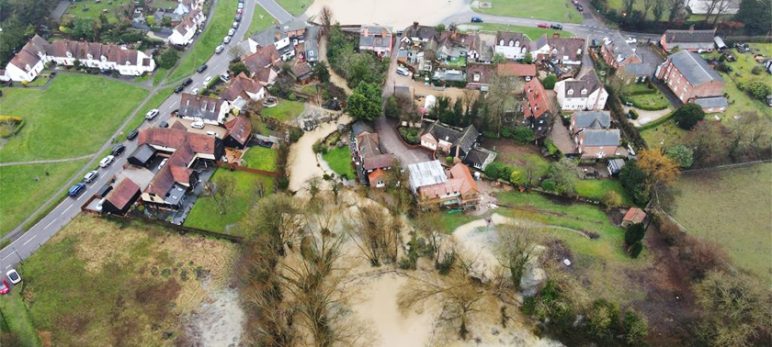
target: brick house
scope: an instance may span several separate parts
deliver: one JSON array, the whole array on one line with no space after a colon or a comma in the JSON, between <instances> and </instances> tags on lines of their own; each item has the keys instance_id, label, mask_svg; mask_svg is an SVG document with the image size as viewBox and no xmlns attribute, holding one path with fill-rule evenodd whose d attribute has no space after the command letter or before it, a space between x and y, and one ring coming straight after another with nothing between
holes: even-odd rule
<instances>
[{"instance_id":1,"label":"brick house","mask_svg":"<svg viewBox=\"0 0 772 347\"><path fill-rule=\"evenodd\" d=\"M359 43L359 50L363 51L367 50L372 51L379 56L384 56L388 57L390 55L392 46L392 34L390 30L384 27L378 26L362 26L360 30Z\"/></svg>"},{"instance_id":2,"label":"brick house","mask_svg":"<svg viewBox=\"0 0 772 347\"><path fill-rule=\"evenodd\" d=\"M693 27L688 30L666 30L660 38L659 42L661 46L665 51L670 52L676 47L682 50L685 50L693 52L712 51L714 47L714 38L716 30L694 30Z\"/></svg>"},{"instance_id":3,"label":"brick house","mask_svg":"<svg viewBox=\"0 0 772 347\"><path fill-rule=\"evenodd\" d=\"M408 166L410 189L416 196L419 208L423 210L438 208L449 208L476 209L481 200L480 191L468 167L460 162L454 165L446 172L438 160L425 162L415 163Z\"/></svg>"},{"instance_id":4,"label":"brick house","mask_svg":"<svg viewBox=\"0 0 772 347\"><path fill-rule=\"evenodd\" d=\"M634 64L643 62L637 52L625 42L618 38L614 41L609 39L606 39L601 47L601 54L605 62L610 66L616 69L626 66L628 64Z\"/></svg>"},{"instance_id":5,"label":"brick house","mask_svg":"<svg viewBox=\"0 0 772 347\"><path fill-rule=\"evenodd\" d=\"M496 67L489 64L482 64L472 63L467 65L467 82L466 89L474 89L482 91L488 91L489 87L489 83L492 77L496 75Z\"/></svg>"},{"instance_id":6,"label":"brick house","mask_svg":"<svg viewBox=\"0 0 772 347\"><path fill-rule=\"evenodd\" d=\"M520 60L525 58L529 51L531 43L527 36L521 33L497 31L494 49L495 54L502 54L506 59L515 60Z\"/></svg>"},{"instance_id":7,"label":"brick house","mask_svg":"<svg viewBox=\"0 0 772 347\"><path fill-rule=\"evenodd\" d=\"M524 122L532 128L538 138L542 138L548 134L550 129L550 120L555 112L554 108L548 96L546 91L541 83L538 79L532 79L525 84L524 89L524 100L522 106L524 117Z\"/></svg>"},{"instance_id":8,"label":"brick house","mask_svg":"<svg viewBox=\"0 0 772 347\"><path fill-rule=\"evenodd\" d=\"M724 86L723 78L713 69L696 53L687 51L680 51L671 55L657 68L656 77L663 81L668 87L681 101L685 103L689 102L704 103L703 101L695 102L699 99L708 98L712 100L715 98L723 98ZM711 101L709 105L721 105Z\"/></svg>"}]
</instances>

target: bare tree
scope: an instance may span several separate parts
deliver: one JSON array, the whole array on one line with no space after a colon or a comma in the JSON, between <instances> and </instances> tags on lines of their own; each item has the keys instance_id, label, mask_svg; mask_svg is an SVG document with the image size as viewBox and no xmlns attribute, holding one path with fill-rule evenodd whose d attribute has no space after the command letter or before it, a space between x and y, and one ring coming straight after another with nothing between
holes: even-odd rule
<instances>
[{"instance_id":1,"label":"bare tree","mask_svg":"<svg viewBox=\"0 0 772 347\"><path fill-rule=\"evenodd\" d=\"M724 15L731 5L732 1L730 0L719 0L719 1L715 8L715 15L713 19L712 25L714 25L715 26L719 18L723 15Z\"/></svg>"},{"instance_id":2,"label":"bare tree","mask_svg":"<svg viewBox=\"0 0 772 347\"><path fill-rule=\"evenodd\" d=\"M399 221L398 217L390 217L386 209L379 205L373 204L369 204L359 207L355 220L349 230L352 240L368 260L372 266L379 266L383 262L395 262L397 257L397 249L399 242L399 229L394 227L402 227L399 224L395 225L393 220Z\"/></svg>"},{"instance_id":3,"label":"bare tree","mask_svg":"<svg viewBox=\"0 0 772 347\"><path fill-rule=\"evenodd\" d=\"M512 283L514 287L519 289L521 278L527 264L534 256L534 245L535 247L534 237L528 227L517 225L502 225L497 228L499 240L498 245L498 260L502 267L508 270L510 274Z\"/></svg>"},{"instance_id":4,"label":"bare tree","mask_svg":"<svg viewBox=\"0 0 772 347\"><path fill-rule=\"evenodd\" d=\"M334 21L334 15L332 11L328 6L324 6L321 10L319 14L322 29L319 35L323 35L326 37L329 33Z\"/></svg>"},{"instance_id":5,"label":"bare tree","mask_svg":"<svg viewBox=\"0 0 772 347\"><path fill-rule=\"evenodd\" d=\"M283 257L286 253L285 248L292 249L298 243L302 226L301 211L296 200L285 194L275 194L260 200L256 206L249 213L250 217L245 219L241 224L241 228L245 229L247 235L255 234L268 235L270 244L273 248L275 253Z\"/></svg>"},{"instance_id":6,"label":"bare tree","mask_svg":"<svg viewBox=\"0 0 772 347\"><path fill-rule=\"evenodd\" d=\"M241 45L235 44L237 45L233 45L229 48L228 53L231 58L231 60L234 60L239 58L245 55L245 51Z\"/></svg>"},{"instance_id":7,"label":"bare tree","mask_svg":"<svg viewBox=\"0 0 772 347\"><path fill-rule=\"evenodd\" d=\"M491 82L486 101L488 103L492 122L496 125L497 134L500 136L500 134L506 114L510 113L513 114L519 108L520 98L519 94L522 89L522 82L518 79L498 76L494 76Z\"/></svg>"},{"instance_id":8,"label":"bare tree","mask_svg":"<svg viewBox=\"0 0 772 347\"><path fill-rule=\"evenodd\" d=\"M204 185L204 190L215 202L221 215L226 213L230 201L235 191L235 182L231 176L216 176Z\"/></svg>"},{"instance_id":9,"label":"bare tree","mask_svg":"<svg viewBox=\"0 0 772 347\"><path fill-rule=\"evenodd\" d=\"M652 10L655 22L659 22L664 14L665 8L665 0L653 0L655 1L654 6Z\"/></svg>"},{"instance_id":10,"label":"bare tree","mask_svg":"<svg viewBox=\"0 0 772 347\"><path fill-rule=\"evenodd\" d=\"M668 19L669 22L672 22L680 18L681 14L683 10L683 0L667 0L668 4L670 5L670 9Z\"/></svg>"}]
</instances>

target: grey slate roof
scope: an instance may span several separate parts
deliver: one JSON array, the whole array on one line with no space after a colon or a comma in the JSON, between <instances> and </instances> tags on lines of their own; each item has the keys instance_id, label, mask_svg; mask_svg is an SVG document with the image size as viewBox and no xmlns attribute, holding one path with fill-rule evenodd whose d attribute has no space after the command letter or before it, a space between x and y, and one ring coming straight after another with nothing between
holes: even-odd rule
<instances>
[{"instance_id":1,"label":"grey slate roof","mask_svg":"<svg viewBox=\"0 0 772 347\"><path fill-rule=\"evenodd\" d=\"M132 158L132 162L142 165L146 165L156 152L155 149L146 143L139 146L128 158Z\"/></svg>"},{"instance_id":2,"label":"grey slate roof","mask_svg":"<svg viewBox=\"0 0 772 347\"><path fill-rule=\"evenodd\" d=\"M714 97L698 98L694 100L694 103L700 106L705 109L712 108L719 108L724 107L724 108L728 107L728 102L726 98L722 96L718 96Z\"/></svg>"},{"instance_id":3,"label":"grey slate roof","mask_svg":"<svg viewBox=\"0 0 772 347\"><path fill-rule=\"evenodd\" d=\"M579 111L574 114L575 120L575 127L578 129L586 128L599 129L607 129L610 127L611 119L609 111Z\"/></svg>"},{"instance_id":4,"label":"grey slate roof","mask_svg":"<svg viewBox=\"0 0 772 347\"><path fill-rule=\"evenodd\" d=\"M474 167L478 167L484 170L487 162L491 161L496 157L496 153L483 148L474 148L469 151L464 159L464 163L465 163Z\"/></svg>"},{"instance_id":5,"label":"grey slate roof","mask_svg":"<svg viewBox=\"0 0 772 347\"><path fill-rule=\"evenodd\" d=\"M318 40L317 42L318 28L315 26L308 26L306 32L304 45L306 56L306 60L310 62L314 62L319 59L318 54Z\"/></svg>"},{"instance_id":6,"label":"grey slate roof","mask_svg":"<svg viewBox=\"0 0 772 347\"><path fill-rule=\"evenodd\" d=\"M583 129L584 139L583 146L618 146L620 143L620 134L619 129Z\"/></svg>"},{"instance_id":7,"label":"grey slate roof","mask_svg":"<svg viewBox=\"0 0 772 347\"><path fill-rule=\"evenodd\" d=\"M672 29L665 31L664 35L667 43L713 43L713 38L715 34L715 30L675 30Z\"/></svg>"},{"instance_id":8,"label":"grey slate roof","mask_svg":"<svg viewBox=\"0 0 772 347\"><path fill-rule=\"evenodd\" d=\"M355 137L362 133L363 132L367 132L374 133L374 131L372 127L368 124L363 121L360 120L355 122L352 125L352 132Z\"/></svg>"},{"instance_id":9,"label":"grey slate roof","mask_svg":"<svg viewBox=\"0 0 772 347\"><path fill-rule=\"evenodd\" d=\"M596 75L594 70L592 70L578 80L567 80L565 83L565 98L579 98L586 97L602 86ZM587 89L587 94L582 96L581 91L582 89ZM568 92L569 90L573 90L573 95L569 95Z\"/></svg>"},{"instance_id":10,"label":"grey slate roof","mask_svg":"<svg viewBox=\"0 0 772 347\"><path fill-rule=\"evenodd\" d=\"M388 28L377 26L362 26L360 33L359 40L359 45L366 47L378 47L387 48L391 46L391 34Z\"/></svg>"},{"instance_id":11,"label":"grey slate roof","mask_svg":"<svg viewBox=\"0 0 772 347\"><path fill-rule=\"evenodd\" d=\"M438 122L432 122L422 133L430 133L436 140L443 140L451 143L455 146L460 146L462 150L466 153L470 151L476 142L479 135L479 133L473 125L470 125L461 131L457 130Z\"/></svg>"},{"instance_id":12,"label":"grey slate roof","mask_svg":"<svg viewBox=\"0 0 772 347\"><path fill-rule=\"evenodd\" d=\"M713 81L723 81L722 77L703 60L698 54L687 51L680 51L670 56L670 58L673 64L687 80L693 86Z\"/></svg>"},{"instance_id":13,"label":"grey slate roof","mask_svg":"<svg viewBox=\"0 0 772 347\"><path fill-rule=\"evenodd\" d=\"M650 64L644 63L639 63L637 64L626 64L623 68L624 72L630 75L638 77L643 76L649 76L653 75L656 70L656 68Z\"/></svg>"}]
</instances>

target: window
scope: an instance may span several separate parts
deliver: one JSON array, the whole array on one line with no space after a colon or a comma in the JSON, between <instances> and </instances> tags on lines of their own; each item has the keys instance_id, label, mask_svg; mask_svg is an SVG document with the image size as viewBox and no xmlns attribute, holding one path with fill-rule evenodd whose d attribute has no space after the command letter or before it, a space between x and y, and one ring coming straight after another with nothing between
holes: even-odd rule
<instances>
[{"instance_id":1,"label":"window","mask_svg":"<svg viewBox=\"0 0 772 347\"><path fill-rule=\"evenodd\" d=\"M515 45L513 44L515 44L513 40L511 40L509 42L509 46L511 47Z\"/></svg>"},{"instance_id":2,"label":"window","mask_svg":"<svg viewBox=\"0 0 772 347\"><path fill-rule=\"evenodd\" d=\"M568 95L570 96L574 94L574 90L573 89L569 89L567 92L567 96Z\"/></svg>"},{"instance_id":3,"label":"window","mask_svg":"<svg viewBox=\"0 0 772 347\"><path fill-rule=\"evenodd\" d=\"M477 72L475 72L473 76L473 81L478 82L480 81L480 74Z\"/></svg>"},{"instance_id":4,"label":"window","mask_svg":"<svg viewBox=\"0 0 772 347\"><path fill-rule=\"evenodd\" d=\"M587 89L585 88L584 88L581 90L581 94L584 95L588 94L587 93Z\"/></svg>"}]
</instances>

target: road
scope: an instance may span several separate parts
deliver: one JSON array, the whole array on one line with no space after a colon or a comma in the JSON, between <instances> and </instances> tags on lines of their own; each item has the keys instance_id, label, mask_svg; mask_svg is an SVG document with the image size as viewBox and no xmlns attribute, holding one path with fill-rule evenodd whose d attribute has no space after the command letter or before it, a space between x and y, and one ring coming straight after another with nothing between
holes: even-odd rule
<instances>
[{"instance_id":1,"label":"road","mask_svg":"<svg viewBox=\"0 0 772 347\"><path fill-rule=\"evenodd\" d=\"M127 158L137 147L136 141L124 141L126 149L123 155L117 158L112 165L104 169L99 169L99 177L77 198L66 198L57 205L44 217L34 225L25 233L0 251L0 269L7 270L28 257L57 232L73 219L80 211L80 207L104 185L123 169ZM202 73L191 76L193 83L185 89L188 90L202 86L203 81L208 75L214 78L227 71L230 58L227 50L223 53L218 55L214 54L207 63L208 69ZM268 2L278 6L273 0L245 0L244 12L241 24L234 35L231 45L244 39L252 19L257 2L263 3ZM160 115L154 119L143 123L141 129L157 126L163 121L168 121L171 111L178 109L180 94L173 94L159 107ZM118 129L112 138L117 138L132 129L123 129L128 121L119 129ZM115 145L111 141L107 141L97 153L101 153ZM96 158L87 165L92 166L102 158ZM217 0L221 1L237 1L235 0ZM156 90L160 89L166 86L159 86Z\"/></svg>"},{"instance_id":2,"label":"road","mask_svg":"<svg viewBox=\"0 0 772 347\"><path fill-rule=\"evenodd\" d=\"M293 19L294 17L282 7L274 0L257 0L258 3L273 17L278 20L279 23L284 23Z\"/></svg>"}]
</instances>

